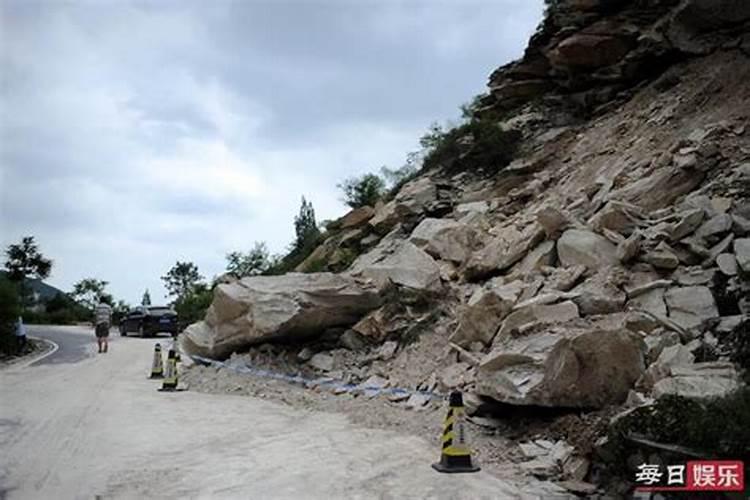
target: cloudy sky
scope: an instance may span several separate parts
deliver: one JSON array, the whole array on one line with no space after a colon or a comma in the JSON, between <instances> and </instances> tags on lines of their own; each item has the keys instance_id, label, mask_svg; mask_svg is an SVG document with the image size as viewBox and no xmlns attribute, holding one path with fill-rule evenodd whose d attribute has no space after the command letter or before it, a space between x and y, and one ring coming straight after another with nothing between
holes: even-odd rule
<instances>
[{"instance_id":1,"label":"cloudy sky","mask_svg":"<svg viewBox=\"0 0 750 500\"><path fill-rule=\"evenodd\" d=\"M50 283L66 290L84 276L109 280L109 292L134 304L147 287L157 302L165 294L159 279L176 260L192 260L208 278L223 271L227 251L249 249L255 241L266 241L274 252L282 252L293 238L293 219L303 195L312 201L319 220L336 218L346 212L335 184L347 177L378 169L382 164L398 168L431 122L457 118L460 105L482 90L492 69L519 56L542 14L542 0L441 0L421 1L355 0L250 0L188 1L0 0L0 243L4 247L26 235L35 235L44 253L56 261Z\"/></svg>"}]
</instances>

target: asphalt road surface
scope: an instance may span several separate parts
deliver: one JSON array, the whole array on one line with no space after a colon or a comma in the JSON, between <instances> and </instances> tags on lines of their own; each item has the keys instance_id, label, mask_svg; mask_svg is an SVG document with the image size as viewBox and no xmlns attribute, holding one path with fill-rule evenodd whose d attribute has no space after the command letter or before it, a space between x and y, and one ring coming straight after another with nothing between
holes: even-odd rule
<instances>
[{"instance_id":1,"label":"asphalt road surface","mask_svg":"<svg viewBox=\"0 0 750 500\"><path fill-rule=\"evenodd\" d=\"M355 426L340 414L305 411L251 397L205 394L189 391L166 393L157 391L161 383L147 378L156 340L113 336L108 354L97 354L90 328L49 328L31 332L60 342L60 350L47 360L28 366L13 366L0 371L0 499L79 498L199 498L382 499L399 498L465 499L568 498L550 485L528 478L498 478L486 473L452 475L435 473L429 465L440 455L436 445L413 436Z\"/></svg>"}]
</instances>

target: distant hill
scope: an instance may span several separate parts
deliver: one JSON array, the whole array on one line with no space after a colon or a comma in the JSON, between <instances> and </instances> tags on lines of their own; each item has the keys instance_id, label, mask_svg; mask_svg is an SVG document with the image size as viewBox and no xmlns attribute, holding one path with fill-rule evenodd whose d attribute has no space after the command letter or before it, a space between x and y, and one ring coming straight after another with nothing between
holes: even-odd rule
<instances>
[{"instance_id":1,"label":"distant hill","mask_svg":"<svg viewBox=\"0 0 750 500\"><path fill-rule=\"evenodd\" d=\"M66 293L50 285L39 279L31 279L26 282L37 297L38 295L38 300L42 302L49 300L60 294L66 295L64 294ZM0 271L0 275L7 276L7 271Z\"/></svg>"}]
</instances>

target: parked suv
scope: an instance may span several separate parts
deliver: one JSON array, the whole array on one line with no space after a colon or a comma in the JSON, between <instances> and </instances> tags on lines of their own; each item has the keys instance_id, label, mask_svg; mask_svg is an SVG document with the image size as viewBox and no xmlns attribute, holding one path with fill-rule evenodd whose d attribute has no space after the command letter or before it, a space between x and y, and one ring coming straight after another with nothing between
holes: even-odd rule
<instances>
[{"instance_id":1,"label":"parked suv","mask_svg":"<svg viewBox=\"0 0 750 500\"><path fill-rule=\"evenodd\" d=\"M120 322L120 332L122 336L126 336L130 333L136 333L143 337L150 337L162 332L170 333L173 337L177 337L178 329L177 313L172 308L163 306L139 306L130 310L126 316Z\"/></svg>"}]
</instances>

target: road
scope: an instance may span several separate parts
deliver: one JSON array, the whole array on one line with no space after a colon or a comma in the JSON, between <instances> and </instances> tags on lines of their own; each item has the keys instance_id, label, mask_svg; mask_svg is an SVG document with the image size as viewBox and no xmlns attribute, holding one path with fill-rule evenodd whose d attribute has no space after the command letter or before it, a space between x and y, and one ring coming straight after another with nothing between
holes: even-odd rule
<instances>
[{"instance_id":1,"label":"road","mask_svg":"<svg viewBox=\"0 0 750 500\"><path fill-rule=\"evenodd\" d=\"M482 472L469 475L443 475L429 468L439 453L435 446L419 438L388 431L359 428L350 423L344 415L306 411L249 397L204 394L190 391L167 393L157 391L160 382L147 379L155 339L114 337L108 354L95 354L93 349L80 348L87 342L94 346L90 330L77 328L39 329L32 333L58 339L62 344L55 360L0 370L0 498L18 499L57 498L385 498L551 498L547 484L503 480Z\"/></svg>"}]
</instances>

